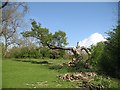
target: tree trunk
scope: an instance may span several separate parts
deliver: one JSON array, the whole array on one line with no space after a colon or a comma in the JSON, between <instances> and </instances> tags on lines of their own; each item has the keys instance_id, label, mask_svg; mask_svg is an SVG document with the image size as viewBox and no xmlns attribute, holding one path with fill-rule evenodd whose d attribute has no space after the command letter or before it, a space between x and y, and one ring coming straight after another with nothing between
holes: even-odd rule
<instances>
[{"instance_id":1,"label":"tree trunk","mask_svg":"<svg viewBox=\"0 0 120 90\"><path fill-rule=\"evenodd\" d=\"M5 40L5 44L4 48L3 57L6 57L8 45L7 43L8 41L6 36L4 36Z\"/></svg>"},{"instance_id":2,"label":"tree trunk","mask_svg":"<svg viewBox=\"0 0 120 90\"><path fill-rule=\"evenodd\" d=\"M74 57L70 63L69 61L69 66L76 66L77 63L81 61L80 60L84 59L83 58L83 56L79 53L83 51L81 50L85 50L88 55L88 60L90 56L90 53L87 48L83 47L80 47L78 44L78 42L76 48L72 47L68 47L67 49L67 47L55 46L48 44L46 45L51 49L56 49L69 50L73 52L75 59ZM87 61L87 60L86 59L86 61Z\"/></svg>"}]
</instances>

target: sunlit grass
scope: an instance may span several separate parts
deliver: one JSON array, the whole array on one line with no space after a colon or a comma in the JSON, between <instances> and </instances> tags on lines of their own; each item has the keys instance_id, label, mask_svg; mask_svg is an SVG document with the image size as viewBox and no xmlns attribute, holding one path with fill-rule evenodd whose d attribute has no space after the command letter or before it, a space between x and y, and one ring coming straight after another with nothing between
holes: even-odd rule
<instances>
[{"instance_id":1,"label":"sunlit grass","mask_svg":"<svg viewBox=\"0 0 120 90\"><path fill-rule=\"evenodd\" d=\"M30 88L36 87L38 88L39 87L43 88L52 87L52 88L57 87L62 88L73 87L72 83L68 82L59 81L57 77L60 73L60 72L55 71L57 70L52 70L48 68L48 65L42 64L34 64L27 62L22 62L10 60L3 60L3 83L2 81L3 85L3 88L25 88L32 87ZM42 83L38 85L37 83Z\"/></svg>"},{"instance_id":2,"label":"sunlit grass","mask_svg":"<svg viewBox=\"0 0 120 90\"><path fill-rule=\"evenodd\" d=\"M6 59L4 60L3 61L3 67L2 76L3 74L2 81L2 87L5 88L75 88L81 85L83 81L82 80L74 81L64 81L59 79L58 76L58 75L62 75L69 72L67 67L62 67L61 69L61 64L69 61L70 60L58 59L25 59ZM106 76L98 75L98 76L92 79L91 79L90 83L91 83L97 86L98 85L103 85L107 87L108 85L111 88L120 87L120 83L119 80L114 79L109 77L110 78L106 78ZM45 61L49 63L40 63L38 62L42 62ZM34 61L35 63L32 62Z\"/></svg>"}]
</instances>

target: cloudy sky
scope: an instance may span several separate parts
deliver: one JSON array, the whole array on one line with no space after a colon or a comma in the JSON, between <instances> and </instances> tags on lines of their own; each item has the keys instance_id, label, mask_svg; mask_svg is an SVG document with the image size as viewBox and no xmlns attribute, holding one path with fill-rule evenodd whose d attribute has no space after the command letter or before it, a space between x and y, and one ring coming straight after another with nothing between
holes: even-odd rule
<instances>
[{"instance_id":1,"label":"cloudy sky","mask_svg":"<svg viewBox=\"0 0 120 90\"><path fill-rule=\"evenodd\" d=\"M81 41L79 41L79 45L81 46L90 47L91 45L95 45L99 42L104 41L106 41L105 37L98 33L93 33L93 34L86 38Z\"/></svg>"},{"instance_id":2,"label":"cloudy sky","mask_svg":"<svg viewBox=\"0 0 120 90\"><path fill-rule=\"evenodd\" d=\"M117 2L90 2L84 3L86 2L72 3L68 2L64 3L56 3L48 2L50 3L35 2L31 2L29 3L28 3L30 10L29 8L29 12L26 17L26 20L31 19L35 19L37 22L41 23L42 27L46 27L47 28L53 33L56 31L61 30L65 32L66 32L67 36L68 46L76 46L76 43L80 41L80 44L85 46L89 46L90 44L94 43L94 44L99 41L104 40L104 35L105 37L108 36L104 33L110 31L116 25L117 21Z\"/></svg>"}]
</instances>

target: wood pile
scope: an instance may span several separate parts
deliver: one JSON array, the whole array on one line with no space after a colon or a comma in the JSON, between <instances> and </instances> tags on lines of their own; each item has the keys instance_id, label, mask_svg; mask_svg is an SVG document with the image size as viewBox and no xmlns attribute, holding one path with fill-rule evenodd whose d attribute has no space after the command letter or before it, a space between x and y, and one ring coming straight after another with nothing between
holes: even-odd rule
<instances>
[{"instance_id":1,"label":"wood pile","mask_svg":"<svg viewBox=\"0 0 120 90\"><path fill-rule=\"evenodd\" d=\"M68 81L77 80L88 80L93 77L97 75L96 74L95 72L82 72L78 73L66 73L65 75L59 76L60 79L65 80L70 80Z\"/></svg>"}]
</instances>

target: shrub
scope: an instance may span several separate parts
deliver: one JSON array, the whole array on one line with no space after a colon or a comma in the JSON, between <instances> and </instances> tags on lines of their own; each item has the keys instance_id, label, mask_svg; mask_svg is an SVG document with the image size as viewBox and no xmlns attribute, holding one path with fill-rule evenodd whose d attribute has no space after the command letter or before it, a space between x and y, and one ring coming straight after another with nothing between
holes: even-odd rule
<instances>
[{"instance_id":1,"label":"shrub","mask_svg":"<svg viewBox=\"0 0 120 90\"><path fill-rule=\"evenodd\" d=\"M104 46L105 46L104 42L99 42L99 44L98 42L96 46L92 46L91 48L92 50L90 63L94 68L98 68L98 65L100 61L101 55L103 54Z\"/></svg>"},{"instance_id":2,"label":"shrub","mask_svg":"<svg viewBox=\"0 0 120 90\"><path fill-rule=\"evenodd\" d=\"M120 26L118 26L114 29L113 30L113 31L108 32L109 37L107 39L107 43L106 41L104 51L101 57L100 63L99 63L101 71L104 71L102 72L108 75L110 75L117 78L120 78Z\"/></svg>"}]
</instances>

